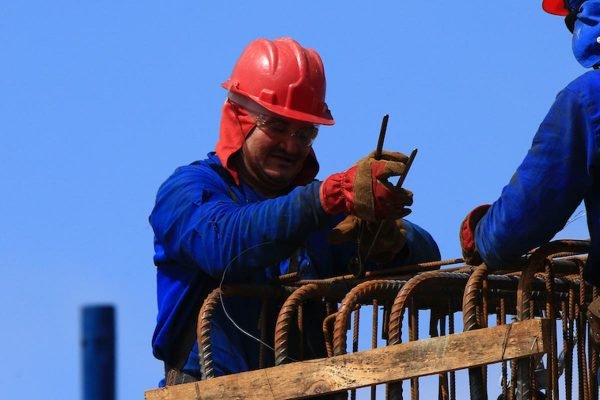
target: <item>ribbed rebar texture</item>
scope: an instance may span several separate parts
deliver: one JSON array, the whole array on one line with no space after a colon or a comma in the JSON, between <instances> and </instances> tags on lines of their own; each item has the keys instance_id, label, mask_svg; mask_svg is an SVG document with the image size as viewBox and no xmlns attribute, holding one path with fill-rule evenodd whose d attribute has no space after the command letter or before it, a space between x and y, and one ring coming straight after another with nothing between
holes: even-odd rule
<instances>
[{"instance_id":1,"label":"ribbed rebar texture","mask_svg":"<svg viewBox=\"0 0 600 400\"><path fill-rule=\"evenodd\" d=\"M209 379L214 377L213 361L211 343L211 322L215 309L220 302L221 294L221 289L217 288L210 293L205 300L201 308L198 319L197 332L197 336L201 373L202 379Z\"/></svg>"},{"instance_id":2,"label":"ribbed rebar texture","mask_svg":"<svg viewBox=\"0 0 600 400\"><path fill-rule=\"evenodd\" d=\"M324 335L327 354L328 357L334 357L333 344L333 333L334 325L336 317L336 313L328 315L323 322L323 331Z\"/></svg>"},{"instance_id":3,"label":"ribbed rebar texture","mask_svg":"<svg viewBox=\"0 0 600 400\"><path fill-rule=\"evenodd\" d=\"M466 284L470 274L466 273L435 271L429 271L416 276L408 281L402 288L397 295L392 306L389 324L389 339L390 345L399 344L401 337L401 328L404 309L408 299L413 293L417 289L422 285L426 283L449 284L453 285L460 284Z\"/></svg>"},{"instance_id":4,"label":"ribbed rebar texture","mask_svg":"<svg viewBox=\"0 0 600 400\"><path fill-rule=\"evenodd\" d=\"M336 315L333 338L333 351L334 355L346 354L346 333L349 326L349 316L356 306L362 302L369 300L377 299L381 301L389 300L395 297L397 293L404 283L403 281L374 280L361 283L348 292L342 301L341 305Z\"/></svg>"},{"instance_id":5,"label":"ribbed rebar texture","mask_svg":"<svg viewBox=\"0 0 600 400\"><path fill-rule=\"evenodd\" d=\"M488 273L488 269L487 265L483 264L476 268L466 284L463 296L463 319L464 331L469 331L481 328L478 316L478 310L481 305L483 282ZM483 371L482 368L469 368L469 378L470 396L471 400L487 400L487 389L484 383Z\"/></svg>"},{"instance_id":6,"label":"ribbed rebar texture","mask_svg":"<svg viewBox=\"0 0 600 400\"><path fill-rule=\"evenodd\" d=\"M283 277L278 283L290 286L279 287L283 294L279 299L263 305L260 319L252 329L260 328L260 337L269 343L273 338L273 313L284 298L274 329L275 365L285 364L294 358L303 359L302 350L305 339L307 359L313 353L314 337L313 323L318 322L317 330L322 328L327 357L336 357L346 353L350 318L355 313L352 351L357 351L359 333L366 335L358 323L358 312L363 305L373 309L372 319L371 348L377 348L379 328L388 345L398 344L405 340L419 340L419 319L429 326L429 336L434 337L454 334L454 314L462 311L464 331L487 328L488 316L495 316L496 326L539 316L554 321L549 337L547 358L531 357L509 362L502 359L500 383L503 399L559 399L559 391L566 398L597 399L598 350L588 342L585 313L590 300L598 296L598 290L585 285L582 273L589 241L554 241L543 246L523 257L521 266L492 270L484 264L477 267L463 265L440 270L440 266L452 264L462 260L441 261L367 272L364 278L358 279L352 276L342 276L321 280L299 280L297 275ZM208 379L214 376L213 353L211 346L211 322L219 312L221 299L230 296L249 296L262 299L273 299L274 288L237 285L215 289L206 299L199 313L197 332L202 378ZM469 369L470 399L487 400L487 365ZM453 370L439 373L438 399L465 398L465 391L456 394L456 380ZM402 381L387 384L386 397L395 400L402 399ZM418 399L419 393L419 379L411 376L411 399ZM274 360L262 348L260 357L262 367ZM345 398L353 392L349 390L331 398ZM579 378L579 389L572 387L575 375ZM383 323L379 321L378 308L383 308ZM371 386L371 397L382 396ZM489 376L491 385L499 379ZM401 330L408 324L408 335ZM403 322L405 311L409 322ZM322 305L324 310L312 307Z\"/></svg>"},{"instance_id":7,"label":"ribbed rebar texture","mask_svg":"<svg viewBox=\"0 0 600 400\"><path fill-rule=\"evenodd\" d=\"M275 365L280 365L288 362L288 342L290 327L298 310L298 307L306 300L318 298L325 296L336 297L341 297L343 290L341 287L330 283L325 285L311 284L300 287L293 292L286 300L280 310L277 320L275 330Z\"/></svg>"},{"instance_id":8,"label":"ribbed rebar texture","mask_svg":"<svg viewBox=\"0 0 600 400\"><path fill-rule=\"evenodd\" d=\"M211 322L215 312L216 308L221 302L222 297L238 296L268 299L276 299L285 296L290 290L286 288L269 285L242 285L228 286L230 285L220 288L216 288L206 297L198 315L198 320L196 332L199 354L200 367L202 379L209 379L214 377L213 358L211 344Z\"/></svg>"},{"instance_id":9,"label":"ribbed rebar texture","mask_svg":"<svg viewBox=\"0 0 600 400\"><path fill-rule=\"evenodd\" d=\"M464 284L468 281L469 274L465 273L434 271L429 271L416 276L405 283L397 295L392 306L389 322L388 332L389 338L389 345L400 344L402 333L401 331L404 309L410 296L422 285L426 283L453 284L457 282ZM389 397L394 400L402 399L402 382L398 382L389 385L388 389Z\"/></svg>"},{"instance_id":10,"label":"ribbed rebar texture","mask_svg":"<svg viewBox=\"0 0 600 400\"><path fill-rule=\"evenodd\" d=\"M517 320L522 321L533 317L533 313L530 309L531 299L531 283L536 272L545 270L546 265L553 255L582 254L589 250L589 241L573 241L565 240L551 242L534 251L531 255L528 265L523 271L520 278L517 294ZM531 372L530 369L531 359L524 359L517 361L516 386L516 396L517 400L524 400L532 397L530 381Z\"/></svg>"}]
</instances>

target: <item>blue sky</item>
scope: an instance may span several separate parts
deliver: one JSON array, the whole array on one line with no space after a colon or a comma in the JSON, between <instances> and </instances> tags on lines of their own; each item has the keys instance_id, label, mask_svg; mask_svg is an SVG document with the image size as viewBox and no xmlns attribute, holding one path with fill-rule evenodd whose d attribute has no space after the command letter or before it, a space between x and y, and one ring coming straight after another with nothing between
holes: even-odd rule
<instances>
[{"instance_id":1,"label":"blue sky","mask_svg":"<svg viewBox=\"0 0 600 400\"><path fill-rule=\"evenodd\" d=\"M583 71L570 54L570 35L559 18L542 13L539 0L469 1L294 2L260 1L243 3L194 1L59 1L2 2L0 8L0 162L2 225L0 265L5 283L0 295L1 340L5 345L0 375L4 398L72 399L80 397L79 310L85 304L112 303L118 308L118 398L141 398L145 389L155 387L163 366L151 357L150 341L155 315L155 272L152 262L152 232L147 222L158 186L178 166L204 157L215 146L224 91L219 85L226 80L240 52L253 38L290 36L322 54L328 81L327 101L338 124L321 129L315 148L321 164L320 178L347 168L375 147L381 118L387 112L390 116L385 149L407 152L418 147L420 152L404 185L416 194L411 220L428 229L439 243L444 259L460 256L457 234L460 221L473 206L495 200L524 156L538 126L558 91ZM583 217L569 225L561 237L588 238Z\"/></svg>"}]
</instances>

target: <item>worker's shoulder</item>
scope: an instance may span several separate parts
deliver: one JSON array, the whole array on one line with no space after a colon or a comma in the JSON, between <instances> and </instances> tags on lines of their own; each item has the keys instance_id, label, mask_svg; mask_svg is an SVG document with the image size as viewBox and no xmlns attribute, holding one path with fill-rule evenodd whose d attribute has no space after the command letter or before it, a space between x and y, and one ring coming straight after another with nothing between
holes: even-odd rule
<instances>
[{"instance_id":1,"label":"worker's shoulder","mask_svg":"<svg viewBox=\"0 0 600 400\"><path fill-rule=\"evenodd\" d=\"M600 87L600 70L590 70L583 74L578 77L568 84L565 89L579 94L591 94L595 93L597 96L598 90Z\"/></svg>"},{"instance_id":2,"label":"worker's shoulder","mask_svg":"<svg viewBox=\"0 0 600 400\"><path fill-rule=\"evenodd\" d=\"M595 119L600 117L600 96L597 95L600 91L600 70L591 70L581 75L572 81L557 95L556 104L564 106L566 105L578 107L585 111L587 114L591 113Z\"/></svg>"},{"instance_id":3,"label":"worker's shoulder","mask_svg":"<svg viewBox=\"0 0 600 400\"><path fill-rule=\"evenodd\" d=\"M175 170L170 178L185 177L199 177L208 178L212 176L218 176L225 170L222 166L217 156L213 153L209 153L206 159L195 161L187 165L181 166L175 169Z\"/></svg>"},{"instance_id":4,"label":"worker's shoulder","mask_svg":"<svg viewBox=\"0 0 600 400\"><path fill-rule=\"evenodd\" d=\"M186 191L193 190L199 190L203 188L209 188L216 185L221 186L232 179L227 171L222 166L219 160L213 153L209 153L207 158L202 160L196 161L190 164L178 167L166 180L161 186L158 192L170 192L174 190L178 191L182 189Z\"/></svg>"}]
</instances>

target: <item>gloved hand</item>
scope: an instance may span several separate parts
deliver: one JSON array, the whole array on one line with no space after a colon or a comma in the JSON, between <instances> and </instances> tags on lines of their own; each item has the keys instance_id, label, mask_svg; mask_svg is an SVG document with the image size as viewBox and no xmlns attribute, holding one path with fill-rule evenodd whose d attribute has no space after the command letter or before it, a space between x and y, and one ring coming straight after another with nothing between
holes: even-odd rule
<instances>
[{"instance_id":1,"label":"gloved hand","mask_svg":"<svg viewBox=\"0 0 600 400\"><path fill-rule=\"evenodd\" d=\"M408 215L411 211L405 207L412 205L412 192L401 188L395 188L387 179L393 176L400 176L405 170L408 157L401 153L383 151L380 160L375 160L373 151L369 156L360 160L352 167L345 172L334 174L325 179L320 188L320 199L324 210L330 214L345 213L355 215L362 219L369 221L375 221L387 218L399 218Z\"/></svg>"},{"instance_id":2,"label":"gloved hand","mask_svg":"<svg viewBox=\"0 0 600 400\"><path fill-rule=\"evenodd\" d=\"M597 297L589 304L587 309L586 316L588 320L590 329L590 333L591 343L595 344L596 347L600 346L600 298Z\"/></svg>"},{"instance_id":3,"label":"gloved hand","mask_svg":"<svg viewBox=\"0 0 600 400\"><path fill-rule=\"evenodd\" d=\"M476 248L475 241L475 230L479 221L481 220L491 206L492 205L482 205L477 207L470 212L462 222L460 227L459 238L463 256L466 264L473 265L478 265L483 262L481 257Z\"/></svg>"},{"instance_id":4,"label":"gloved hand","mask_svg":"<svg viewBox=\"0 0 600 400\"><path fill-rule=\"evenodd\" d=\"M390 262L402 251L406 243L406 229L402 219L386 219L380 222L373 222L363 221L358 217L350 215L338 224L329 234L329 241L333 244L340 244L349 241L356 241L360 238L359 249L361 259L383 264ZM361 235L361 222L363 223ZM381 231L377 234L378 229Z\"/></svg>"}]
</instances>

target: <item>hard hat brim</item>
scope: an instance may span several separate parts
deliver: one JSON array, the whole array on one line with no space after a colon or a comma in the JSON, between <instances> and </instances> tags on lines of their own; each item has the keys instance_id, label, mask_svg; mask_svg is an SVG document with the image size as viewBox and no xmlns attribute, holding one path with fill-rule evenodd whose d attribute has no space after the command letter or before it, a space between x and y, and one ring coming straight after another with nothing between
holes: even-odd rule
<instances>
[{"instance_id":1,"label":"hard hat brim","mask_svg":"<svg viewBox=\"0 0 600 400\"><path fill-rule=\"evenodd\" d=\"M542 7L544 11L551 14L561 16L566 16L569 14L569 10L565 6L564 0L543 0Z\"/></svg>"},{"instance_id":2,"label":"hard hat brim","mask_svg":"<svg viewBox=\"0 0 600 400\"><path fill-rule=\"evenodd\" d=\"M283 106L276 105L263 101L256 97L242 91L234 89L229 83L229 81L222 83L222 87L228 90L228 98L243 107L252 111L252 105L247 103L249 101L257 105L278 116L285 118L303 122L321 125L334 125L335 121L326 105L326 103L322 115L317 115L306 113Z\"/></svg>"}]
</instances>

